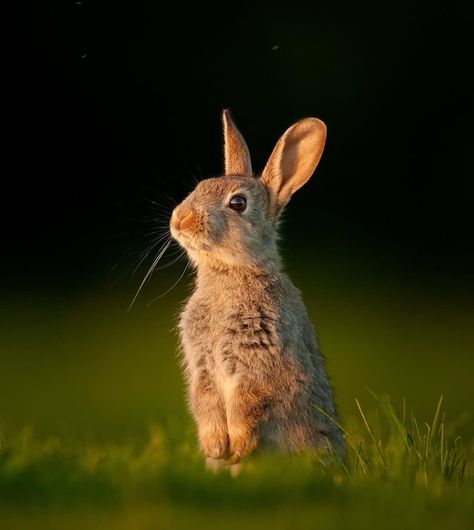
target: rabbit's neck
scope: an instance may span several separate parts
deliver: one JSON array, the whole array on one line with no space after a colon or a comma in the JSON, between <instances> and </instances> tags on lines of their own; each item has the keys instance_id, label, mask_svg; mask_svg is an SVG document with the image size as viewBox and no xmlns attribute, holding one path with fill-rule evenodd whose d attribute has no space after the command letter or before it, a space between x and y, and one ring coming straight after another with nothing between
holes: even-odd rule
<instances>
[{"instance_id":1,"label":"rabbit's neck","mask_svg":"<svg viewBox=\"0 0 474 530\"><path fill-rule=\"evenodd\" d=\"M281 268L280 263L271 261L265 264L260 263L242 266L231 266L221 263L211 264L207 264L203 266L199 266L197 270L197 284L201 286L221 284L224 286L241 285L246 283L252 284L261 279L266 282L270 278L276 278L280 276L281 272Z\"/></svg>"}]
</instances>

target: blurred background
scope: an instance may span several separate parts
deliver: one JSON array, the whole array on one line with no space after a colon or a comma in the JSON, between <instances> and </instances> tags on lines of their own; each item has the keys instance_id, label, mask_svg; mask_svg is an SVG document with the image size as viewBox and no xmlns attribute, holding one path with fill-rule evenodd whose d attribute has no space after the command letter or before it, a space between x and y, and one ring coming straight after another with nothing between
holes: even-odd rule
<instances>
[{"instance_id":1,"label":"blurred background","mask_svg":"<svg viewBox=\"0 0 474 530\"><path fill-rule=\"evenodd\" d=\"M132 273L176 204L192 189L196 180L222 173L221 109L229 107L250 148L255 169L261 170L280 134L299 117L316 116L328 123L327 148L313 180L292 199L283 228L282 249L287 269L303 294L324 350L343 420L355 412L354 398L371 404L367 389L391 395L397 404L405 397L420 418L430 418L441 393L450 417L459 420L458 430L470 439L474 430L468 415L474 396L473 212L472 33L464 5L416 1L339 3L313 2L311 8L268 9L257 3L249 11L234 5L206 14L149 0L122 3L71 1L4 4L2 20L2 228L0 296L0 427L15 429L31 424L38 432L109 439L144 437L148 421L179 429L192 423L186 412L174 327L181 302L189 293L193 275L187 273L169 293L185 267L184 259L155 273L130 312L126 311L156 252L156 247ZM162 264L173 261L172 251Z\"/></svg>"}]
</instances>

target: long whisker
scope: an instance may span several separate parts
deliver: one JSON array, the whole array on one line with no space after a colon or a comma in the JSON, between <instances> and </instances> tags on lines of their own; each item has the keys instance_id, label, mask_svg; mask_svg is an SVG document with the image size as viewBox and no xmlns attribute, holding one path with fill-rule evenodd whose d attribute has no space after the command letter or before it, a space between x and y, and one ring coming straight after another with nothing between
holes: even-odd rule
<instances>
[{"instance_id":1,"label":"long whisker","mask_svg":"<svg viewBox=\"0 0 474 530\"><path fill-rule=\"evenodd\" d=\"M169 267L175 264L176 263L185 255L185 251L184 250L178 254L176 258L175 256L174 259L168 263L162 265L156 268L155 267L155 271L161 270Z\"/></svg>"},{"instance_id":2,"label":"long whisker","mask_svg":"<svg viewBox=\"0 0 474 530\"><path fill-rule=\"evenodd\" d=\"M160 237L147 248L142 251L139 255L138 258L138 262L136 266L134 268L132 272L131 277L133 277L136 273L140 267L141 265L149 255L165 238L169 237L169 234L166 234Z\"/></svg>"},{"instance_id":3,"label":"long whisker","mask_svg":"<svg viewBox=\"0 0 474 530\"><path fill-rule=\"evenodd\" d=\"M161 248L152 264L141 283L127 310L128 313L133 306L133 305L137 298L142 288L151 275L155 268L158 263L172 242L170 237L164 244Z\"/></svg>"},{"instance_id":4,"label":"long whisker","mask_svg":"<svg viewBox=\"0 0 474 530\"><path fill-rule=\"evenodd\" d=\"M159 296L157 297L147 304L147 308L148 307L161 298L170 292L181 280L185 274L189 266L189 262L187 262L183 271L179 277L172 286Z\"/></svg>"}]
</instances>

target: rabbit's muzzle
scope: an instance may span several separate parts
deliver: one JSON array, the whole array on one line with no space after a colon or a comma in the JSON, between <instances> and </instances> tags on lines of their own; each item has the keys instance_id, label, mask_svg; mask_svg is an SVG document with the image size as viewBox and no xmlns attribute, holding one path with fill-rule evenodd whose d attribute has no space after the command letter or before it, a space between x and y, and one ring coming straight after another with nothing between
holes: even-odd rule
<instances>
[{"instance_id":1,"label":"rabbit's muzzle","mask_svg":"<svg viewBox=\"0 0 474 530\"><path fill-rule=\"evenodd\" d=\"M193 209L188 206L183 204L178 206L174 211L172 215L171 223L173 228L177 231L192 232L196 230L199 224L199 217Z\"/></svg>"}]
</instances>

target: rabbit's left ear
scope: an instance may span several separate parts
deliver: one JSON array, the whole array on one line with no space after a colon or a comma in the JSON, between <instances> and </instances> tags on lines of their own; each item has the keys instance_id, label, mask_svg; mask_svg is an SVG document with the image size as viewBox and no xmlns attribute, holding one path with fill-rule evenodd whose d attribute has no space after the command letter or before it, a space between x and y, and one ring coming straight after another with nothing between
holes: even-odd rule
<instances>
[{"instance_id":1,"label":"rabbit's left ear","mask_svg":"<svg viewBox=\"0 0 474 530\"><path fill-rule=\"evenodd\" d=\"M326 138L326 127L323 122L315 118L307 118L297 122L284 133L277 143L265 167L261 177L262 181L270 192L276 215L282 209L289 200L292 194L306 183L313 173L321 158Z\"/></svg>"},{"instance_id":2,"label":"rabbit's left ear","mask_svg":"<svg viewBox=\"0 0 474 530\"><path fill-rule=\"evenodd\" d=\"M224 149L225 171L225 175L238 175L248 177L253 177L250 154L246 143L233 121L229 110L225 109L222 116L224 129Z\"/></svg>"}]
</instances>

